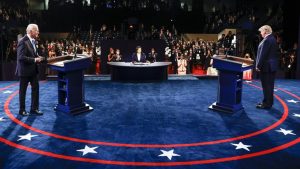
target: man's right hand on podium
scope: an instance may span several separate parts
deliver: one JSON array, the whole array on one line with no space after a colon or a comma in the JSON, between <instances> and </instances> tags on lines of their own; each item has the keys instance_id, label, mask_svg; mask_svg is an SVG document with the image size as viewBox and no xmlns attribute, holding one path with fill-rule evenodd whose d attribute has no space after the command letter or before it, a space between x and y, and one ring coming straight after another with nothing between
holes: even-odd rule
<instances>
[{"instance_id":1,"label":"man's right hand on podium","mask_svg":"<svg viewBox=\"0 0 300 169\"><path fill-rule=\"evenodd\" d=\"M40 56L36 58L35 57L35 62L38 63L42 62L44 59L45 58Z\"/></svg>"}]
</instances>

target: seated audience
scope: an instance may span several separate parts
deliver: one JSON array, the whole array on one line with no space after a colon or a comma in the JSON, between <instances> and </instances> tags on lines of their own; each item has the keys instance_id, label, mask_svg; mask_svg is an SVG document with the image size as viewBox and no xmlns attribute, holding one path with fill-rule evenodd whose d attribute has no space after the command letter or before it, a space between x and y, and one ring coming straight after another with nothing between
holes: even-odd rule
<instances>
[{"instance_id":1,"label":"seated audience","mask_svg":"<svg viewBox=\"0 0 300 169\"><path fill-rule=\"evenodd\" d=\"M246 80L252 80L252 69L250 69L243 72L243 79ZM245 59L252 60L249 53L246 53L244 57Z\"/></svg>"},{"instance_id":2,"label":"seated audience","mask_svg":"<svg viewBox=\"0 0 300 169\"><path fill-rule=\"evenodd\" d=\"M157 54L158 53L156 53L154 48L152 48L150 53L148 55L147 60L152 63L155 62L156 62Z\"/></svg>"},{"instance_id":3,"label":"seated audience","mask_svg":"<svg viewBox=\"0 0 300 169\"><path fill-rule=\"evenodd\" d=\"M122 60L122 55L120 53L120 49L116 49L115 55L114 56L112 60L114 62L121 62Z\"/></svg>"},{"instance_id":4,"label":"seated audience","mask_svg":"<svg viewBox=\"0 0 300 169\"><path fill-rule=\"evenodd\" d=\"M187 66L187 61L183 56L183 54L180 54L180 58L177 63L178 63L178 70L177 68L178 72L178 75L185 75L186 74Z\"/></svg>"},{"instance_id":5,"label":"seated audience","mask_svg":"<svg viewBox=\"0 0 300 169\"><path fill-rule=\"evenodd\" d=\"M115 58L114 49L112 48L111 47L107 58L108 59L108 63L109 62L113 61L114 56Z\"/></svg>"}]
</instances>

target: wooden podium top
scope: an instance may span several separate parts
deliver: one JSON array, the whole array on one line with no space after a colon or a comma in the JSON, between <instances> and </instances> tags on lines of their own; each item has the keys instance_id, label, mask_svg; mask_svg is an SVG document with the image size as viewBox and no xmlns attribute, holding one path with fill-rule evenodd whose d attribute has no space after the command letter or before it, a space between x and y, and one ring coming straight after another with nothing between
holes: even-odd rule
<instances>
[{"instance_id":1,"label":"wooden podium top","mask_svg":"<svg viewBox=\"0 0 300 169\"><path fill-rule=\"evenodd\" d=\"M78 54L75 58L74 55L60 56L52 58L51 58L47 60L49 65L57 66L62 67L64 67L65 63L67 63L77 61L82 59L91 58L91 57L84 55Z\"/></svg>"},{"instance_id":2,"label":"wooden podium top","mask_svg":"<svg viewBox=\"0 0 300 169\"><path fill-rule=\"evenodd\" d=\"M242 67L253 65L254 61L255 60L252 60L244 58L234 56L228 55L214 55L213 57L214 59L218 59L230 62L241 64L244 66Z\"/></svg>"},{"instance_id":3,"label":"wooden podium top","mask_svg":"<svg viewBox=\"0 0 300 169\"><path fill-rule=\"evenodd\" d=\"M214 55L213 58L213 67L218 69L219 70L224 70L228 71L241 72L252 68L253 66L254 61L252 60L247 59L233 56L227 55Z\"/></svg>"},{"instance_id":4,"label":"wooden podium top","mask_svg":"<svg viewBox=\"0 0 300 169\"><path fill-rule=\"evenodd\" d=\"M71 71L75 70L84 69L90 66L91 62L91 57L86 55L77 54L76 57L74 55L60 56L54 58L48 59L48 64L52 69L60 71Z\"/></svg>"}]
</instances>

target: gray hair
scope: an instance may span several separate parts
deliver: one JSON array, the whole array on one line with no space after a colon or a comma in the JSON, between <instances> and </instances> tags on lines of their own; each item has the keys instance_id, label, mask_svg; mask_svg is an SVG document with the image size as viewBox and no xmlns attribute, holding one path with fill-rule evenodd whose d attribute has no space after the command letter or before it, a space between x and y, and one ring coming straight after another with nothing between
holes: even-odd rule
<instances>
[{"instance_id":1,"label":"gray hair","mask_svg":"<svg viewBox=\"0 0 300 169\"><path fill-rule=\"evenodd\" d=\"M269 25L265 25L263 26L258 29L260 32L265 31L267 34L271 34L272 33L272 29Z\"/></svg>"},{"instance_id":2,"label":"gray hair","mask_svg":"<svg viewBox=\"0 0 300 169\"><path fill-rule=\"evenodd\" d=\"M38 25L36 24L29 24L26 29L27 34L31 33L29 32L35 29L38 29Z\"/></svg>"}]
</instances>

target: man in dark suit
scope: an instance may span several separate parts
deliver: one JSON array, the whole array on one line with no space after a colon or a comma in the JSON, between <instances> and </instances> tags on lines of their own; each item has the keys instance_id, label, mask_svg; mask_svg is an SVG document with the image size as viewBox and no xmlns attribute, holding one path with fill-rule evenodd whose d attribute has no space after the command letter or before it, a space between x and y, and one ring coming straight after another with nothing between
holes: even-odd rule
<instances>
[{"instance_id":1,"label":"man in dark suit","mask_svg":"<svg viewBox=\"0 0 300 169\"><path fill-rule=\"evenodd\" d=\"M30 24L27 26L26 33L27 33L24 37L19 40L17 47L17 60L16 75L18 75L20 80L19 95L19 114L23 116L28 116L29 114L25 109L25 99L27 87L29 82L30 82L32 90L31 97L31 107L30 114L40 115L44 114L39 110L39 93L38 70L38 64L43 60L41 56L40 58L37 53L37 49L35 43L36 39L38 38L39 32L38 26L35 24Z\"/></svg>"},{"instance_id":2,"label":"man in dark suit","mask_svg":"<svg viewBox=\"0 0 300 169\"><path fill-rule=\"evenodd\" d=\"M145 63L147 60L146 61L146 56L142 51L142 50L141 46L137 46L136 48L136 52L132 54L132 61L133 63L137 62L141 62Z\"/></svg>"},{"instance_id":3,"label":"man in dark suit","mask_svg":"<svg viewBox=\"0 0 300 169\"><path fill-rule=\"evenodd\" d=\"M279 50L277 43L277 42L274 35L272 35L272 29L269 25L265 25L260 28L259 29L261 35L263 39L260 43L258 47L257 53L256 64L256 69L259 73L263 90L264 100L260 103L258 103L256 107L262 109L269 109L272 107L273 103L274 85L276 72L278 68Z\"/></svg>"}]
</instances>

